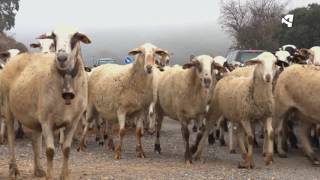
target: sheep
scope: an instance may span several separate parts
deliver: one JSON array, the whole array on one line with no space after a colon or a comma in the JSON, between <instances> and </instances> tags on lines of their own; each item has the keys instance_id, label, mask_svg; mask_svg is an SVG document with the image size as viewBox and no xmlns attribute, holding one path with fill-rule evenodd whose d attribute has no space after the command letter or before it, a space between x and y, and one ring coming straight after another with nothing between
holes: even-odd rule
<instances>
[{"instance_id":1,"label":"sheep","mask_svg":"<svg viewBox=\"0 0 320 180\"><path fill-rule=\"evenodd\" d=\"M63 145L63 162L61 174L61 179L70 179L69 174L68 161L70 153L70 148L73 135L86 107L88 91L86 78L80 50L80 41L87 44L91 43L90 39L84 34L71 27L60 27L55 29L51 32L40 36L39 38L53 38L58 52L49 54L39 53L26 53L13 57L7 64L3 70L0 80L1 84L0 90L2 99L1 113L6 117L6 123L8 130L8 140L10 156L9 174L10 178L14 178L20 174L16 164L15 151L15 142L13 134L13 125L14 119L18 119L25 126L33 130L32 138L32 142L34 154L34 175L38 177L42 177L46 175L47 179L53 179L53 168L54 146L53 131L62 127L66 127L66 134L65 141ZM40 164L41 140L43 135L45 139L46 145L47 167L47 173L43 170Z\"/></svg>"},{"instance_id":2,"label":"sheep","mask_svg":"<svg viewBox=\"0 0 320 180\"><path fill-rule=\"evenodd\" d=\"M319 66L320 64L320 46L315 46L311 48L308 51L309 58L308 60L308 64L313 64L317 66Z\"/></svg>"},{"instance_id":3,"label":"sheep","mask_svg":"<svg viewBox=\"0 0 320 180\"><path fill-rule=\"evenodd\" d=\"M161 49L150 43L146 43L131 51L127 54L135 56L135 60L132 64L124 65L120 65L110 64L102 65L94 69L89 79L89 101L87 113L87 120L90 122L96 111L108 123L118 119L119 125L119 142L115 149L115 159L120 159L121 155L121 150L124 134L125 136L125 127L126 117L139 117L136 127L136 136L137 140L136 147L137 156L143 158L145 157L141 142L141 135L143 118L145 118L145 112L153 99L153 71L155 64L155 56L158 55L163 56L167 55L167 51Z\"/></svg>"},{"instance_id":4,"label":"sheep","mask_svg":"<svg viewBox=\"0 0 320 180\"><path fill-rule=\"evenodd\" d=\"M21 52L17 49L9 49L9 50L1 52L0 53L0 74L1 76L1 72L5 65L10 59L11 58L19 54ZM0 144L2 144L4 143L5 129L6 128L4 120L3 119L0 123ZM19 126L17 131L16 132L16 137L18 138L22 136L20 135L24 136L23 135L22 127L20 123L18 123Z\"/></svg>"},{"instance_id":5,"label":"sheep","mask_svg":"<svg viewBox=\"0 0 320 180\"><path fill-rule=\"evenodd\" d=\"M55 50L54 41L51 39L38 39L38 43L34 43L30 44L30 47L35 48L39 48L40 50L40 52L45 53L51 53L55 52Z\"/></svg>"},{"instance_id":6,"label":"sheep","mask_svg":"<svg viewBox=\"0 0 320 180\"><path fill-rule=\"evenodd\" d=\"M205 139L208 134L208 130L212 125L216 121L222 116L233 122L237 122L241 125L238 131L239 143L243 154L244 164L240 163L238 168L250 168L254 167L252 154L253 146L253 134L251 126L251 123L258 119L264 120L266 129L265 134L266 153L265 160L266 164L270 164L272 162L273 146L273 140L272 136L273 130L271 125L272 121L273 105L272 82L274 77L276 57L272 53L264 52L255 58L246 62L247 65L255 64L253 73L249 77L229 75L218 81L212 97L208 114L206 115L207 125L206 129L198 147L197 151L194 155L196 158L200 155L203 148ZM248 145L248 153L243 144L244 132L246 134Z\"/></svg>"},{"instance_id":7,"label":"sheep","mask_svg":"<svg viewBox=\"0 0 320 180\"><path fill-rule=\"evenodd\" d=\"M319 69L316 65L292 65L285 70L280 76L276 85L275 90L275 104L274 125L276 128L276 135L283 134L283 121L287 118L288 114L293 112L298 118L301 124L298 129L299 133L299 137L301 138L304 149L309 158L314 165L320 165L319 160L315 157L311 148L309 140L305 138L308 127L310 122L319 123L319 113L316 108L320 101L317 98L314 94L319 86L317 81ZM282 144L283 139L279 135L277 138L277 144L278 152L280 157L286 157L286 154L283 150ZM309 96L305 96L306 93Z\"/></svg>"},{"instance_id":8,"label":"sheep","mask_svg":"<svg viewBox=\"0 0 320 180\"><path fill-rule=\"evenodd\" d=\"M161 151L159 138L162 121L164 116L168 116L173 119L180 121L181 125L181 131L185 146L185 152L184 157L186 163L189 164L192 162L189 144L189 134L188 125L191 119L195 119L200 117L204 117L209 98L209 93L215 85L216 80L215 77L215 73L212 73L214 69L223 69L222 66L214 62L213 58L207 55L201 55L193 58L191 62L183 65L182 67L178 66L167 69L160 77L158 87L158 99L156 107L157 121L156 135L155 150L159 152Z\"/></svg>"}]
</instances>

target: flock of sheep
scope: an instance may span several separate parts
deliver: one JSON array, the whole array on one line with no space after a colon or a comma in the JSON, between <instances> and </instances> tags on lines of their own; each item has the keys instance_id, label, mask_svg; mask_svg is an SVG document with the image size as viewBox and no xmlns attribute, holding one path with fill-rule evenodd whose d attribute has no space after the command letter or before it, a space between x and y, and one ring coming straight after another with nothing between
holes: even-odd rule
<instances>
[{"instance_id":1,"label":"flock of sheep","mask_svg":"<svg viewBox=\"0 0 320 180\"><path fill-rule=\"evenodd\" d=\"M309 49L298 49L293 46L285 46L275 53L265 52L245 63L245 67L234 67L221 56L213 57L206 55L193 56L185 65L168 66L170 53L147 42L127 53L135 57L134 63L128 65L106 64L92 69L85 67L81 55L80 42L87 44L91 43L90 39L84 34L71 27L61 27L38 37L39 43L30 46L42 50L38 53L21 53L9 51L1 53L0 90L1 103L0 107L1 123L0 144L4 140L6 128L9 148L9 177L14 178L19 175L15 154L15 142L14 125L17 120L21 130L22 125L32 130L32 143L34 154L34 176L53 179L53 159L55 152L54 131L59 129L63 158L63 162L60 178L70 180L68 164L72 140L79 123L83 125L80 143L78 150L83 150L86 146L87 131L92 125L97 127L97 136L103 144L104 136L108 139L107 146L115 151L115 159L120 159L126 123L129 121L134 122L136 129L136 154L143 159L145 155L141 141L142 132L146 127L155 133L155 151L161 154L160 135L162 122L165 115L180 122L185 149L184 157L187 165L200 158L207 141L213 130L220 129L220 135L223 139L224 125L229 125L229 152L234 152L233 137L235 132L244 162L239 163L239 168L254 168L253 147L255 140L255 125L261 122L264 141L262 146L266 164L272 164L273 158L274 144L280 157L286 157L287 138L293 136L291 123L295 125L305 153L315 165L320 165L312 149L309 139L311 129L315 130L315 136L319 135L318 127L320 112L317 108L320 104L320 100L316 94L320 89L320 46ZM47 170L45 173L39 162L43 137L46 142ZM196 142L190 146L189 141L190 132L187 126L193 121L197 135ZM119 142L114 146L112 135L114 122L119 124Z\"/></svg>"}]
</instances>

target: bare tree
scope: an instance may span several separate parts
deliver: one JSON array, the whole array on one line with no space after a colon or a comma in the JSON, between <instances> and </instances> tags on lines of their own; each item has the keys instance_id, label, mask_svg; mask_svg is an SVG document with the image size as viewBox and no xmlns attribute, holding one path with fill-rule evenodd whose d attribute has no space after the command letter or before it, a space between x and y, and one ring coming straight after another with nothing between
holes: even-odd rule
<instances>
[{"instance_id":1,"label":"bare tree","mask_svg":"<svg viewBox=\"0 0 320 180\"><path fill-rule=\"evenodd\" d=\"M281 16L283 13L287 4L288 3L282 3L276 0L249 0L245 1L235 0L221 0L221 13L219 21L223 29L234 39L234 45L230 48L245 49L251 49L249 48L272 50L279 46L278 40L274 38L274 35L281 26Z\"/></svg>"}]
</instances>

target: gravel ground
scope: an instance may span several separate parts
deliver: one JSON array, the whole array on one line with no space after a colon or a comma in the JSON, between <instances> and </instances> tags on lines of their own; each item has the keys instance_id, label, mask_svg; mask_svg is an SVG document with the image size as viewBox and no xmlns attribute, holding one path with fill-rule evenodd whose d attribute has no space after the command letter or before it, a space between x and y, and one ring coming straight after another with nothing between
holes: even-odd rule
<instances>
[{"instance_id":1,"label":"gravel ground","mask_svg":"<svg viewBox=\"0 0 320 180\"><path fill-rule=\"evenodd\" d=\"M133 131L129 131L125 137L122 156L122 160L113 160L114 153L104 147L97 145L92 135L88 140L88 149L84 152L76 152L77 142L73 146L69 163L73 179L89 179L93 180L104 179L162 179L166 180L171 179L282 179L301 179L305 180L316 179L320 179L320 167L313 167L303 155L300 150L291 150L287 159L281 159L275 156L273 165L265 166L261 154L261 148L256 148L254 157L255 163L255 169L251 170L237 169L238 162L242 159L239 154L229 154L227 147L220 147L217 143L207 148L202 161L198 162L194 162L191 166L186 166L183 159L184 148L180 130L180 125L174 121L170 120L164 121L161 141L162 149L162 154L160 155L153 152L154 137L150 135L144 135L143 140L144 148L147 158L141 160L135 156L135 137ZM33 156L30 139L17 140L16 151L17 161L21 176L21 179L42 179L33 177ZM0 145L0 180L8 178L8 149L7 145ZM58 179L62 162L62 154L60 149L57 149L54 164L55 172L54 176ZM45 156L43 152L41 159L45 169ZM193 143L194 134L191 138Z\"/></svg>"}]
</instances>

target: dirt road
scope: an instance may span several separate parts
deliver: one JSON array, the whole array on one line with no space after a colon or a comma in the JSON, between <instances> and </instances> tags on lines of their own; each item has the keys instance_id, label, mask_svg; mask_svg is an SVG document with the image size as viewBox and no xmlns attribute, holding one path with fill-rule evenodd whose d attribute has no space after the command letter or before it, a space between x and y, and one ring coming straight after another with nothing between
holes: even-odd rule
<instances>
[{"instance_id":1,"label":"dirt road","mask_svg":"<svg viewBox=\"0 0 320 180\"><path fill-rule=\"evenodd\" d=\"M265 166L261 155L261 148L256 148L254 157L256 169L250 170L238 169L237 165L240 160L240 154L229 154L227 147L221 147L217 144L208 147L204 156L205 162L194 162L191 166L187 167L184 162L183 157L184 149L179 124L170 120L164 121L161 142L162 154L160 155L153 152L154 137L150 135L143 136L143 142L144 148L147 158L141 159L135 157L135 140L134 133L130 132L125 136L122 159L117 161L113 159L113 153L105 148L98 145L94 140L92 135L88 141L88 147L86 152L76 152L77 142L74 143L71 154L70 164L72 179L89 179L93 180L106 179L162 179L166 180L171 179L282 179L301 179L305 180L314 179L320 179L320 167L313 167L303 155L302 150L294 150L289 153L289 158L285 159L281 159L275 156L273 165ZM33 156L30 139L17 140L16 152L17 160L21 175L21 179L42 179L33 177ZM0 180L8 178L8 149L7 145L0 145ZM55 172L55 178L59 178L62 157L61 149L57 149L54 162ZM44 152L42 158L43 167L46 168L46 160ZM193 134L192 140L195 138Z\"/></svg>"}]
</instances>

